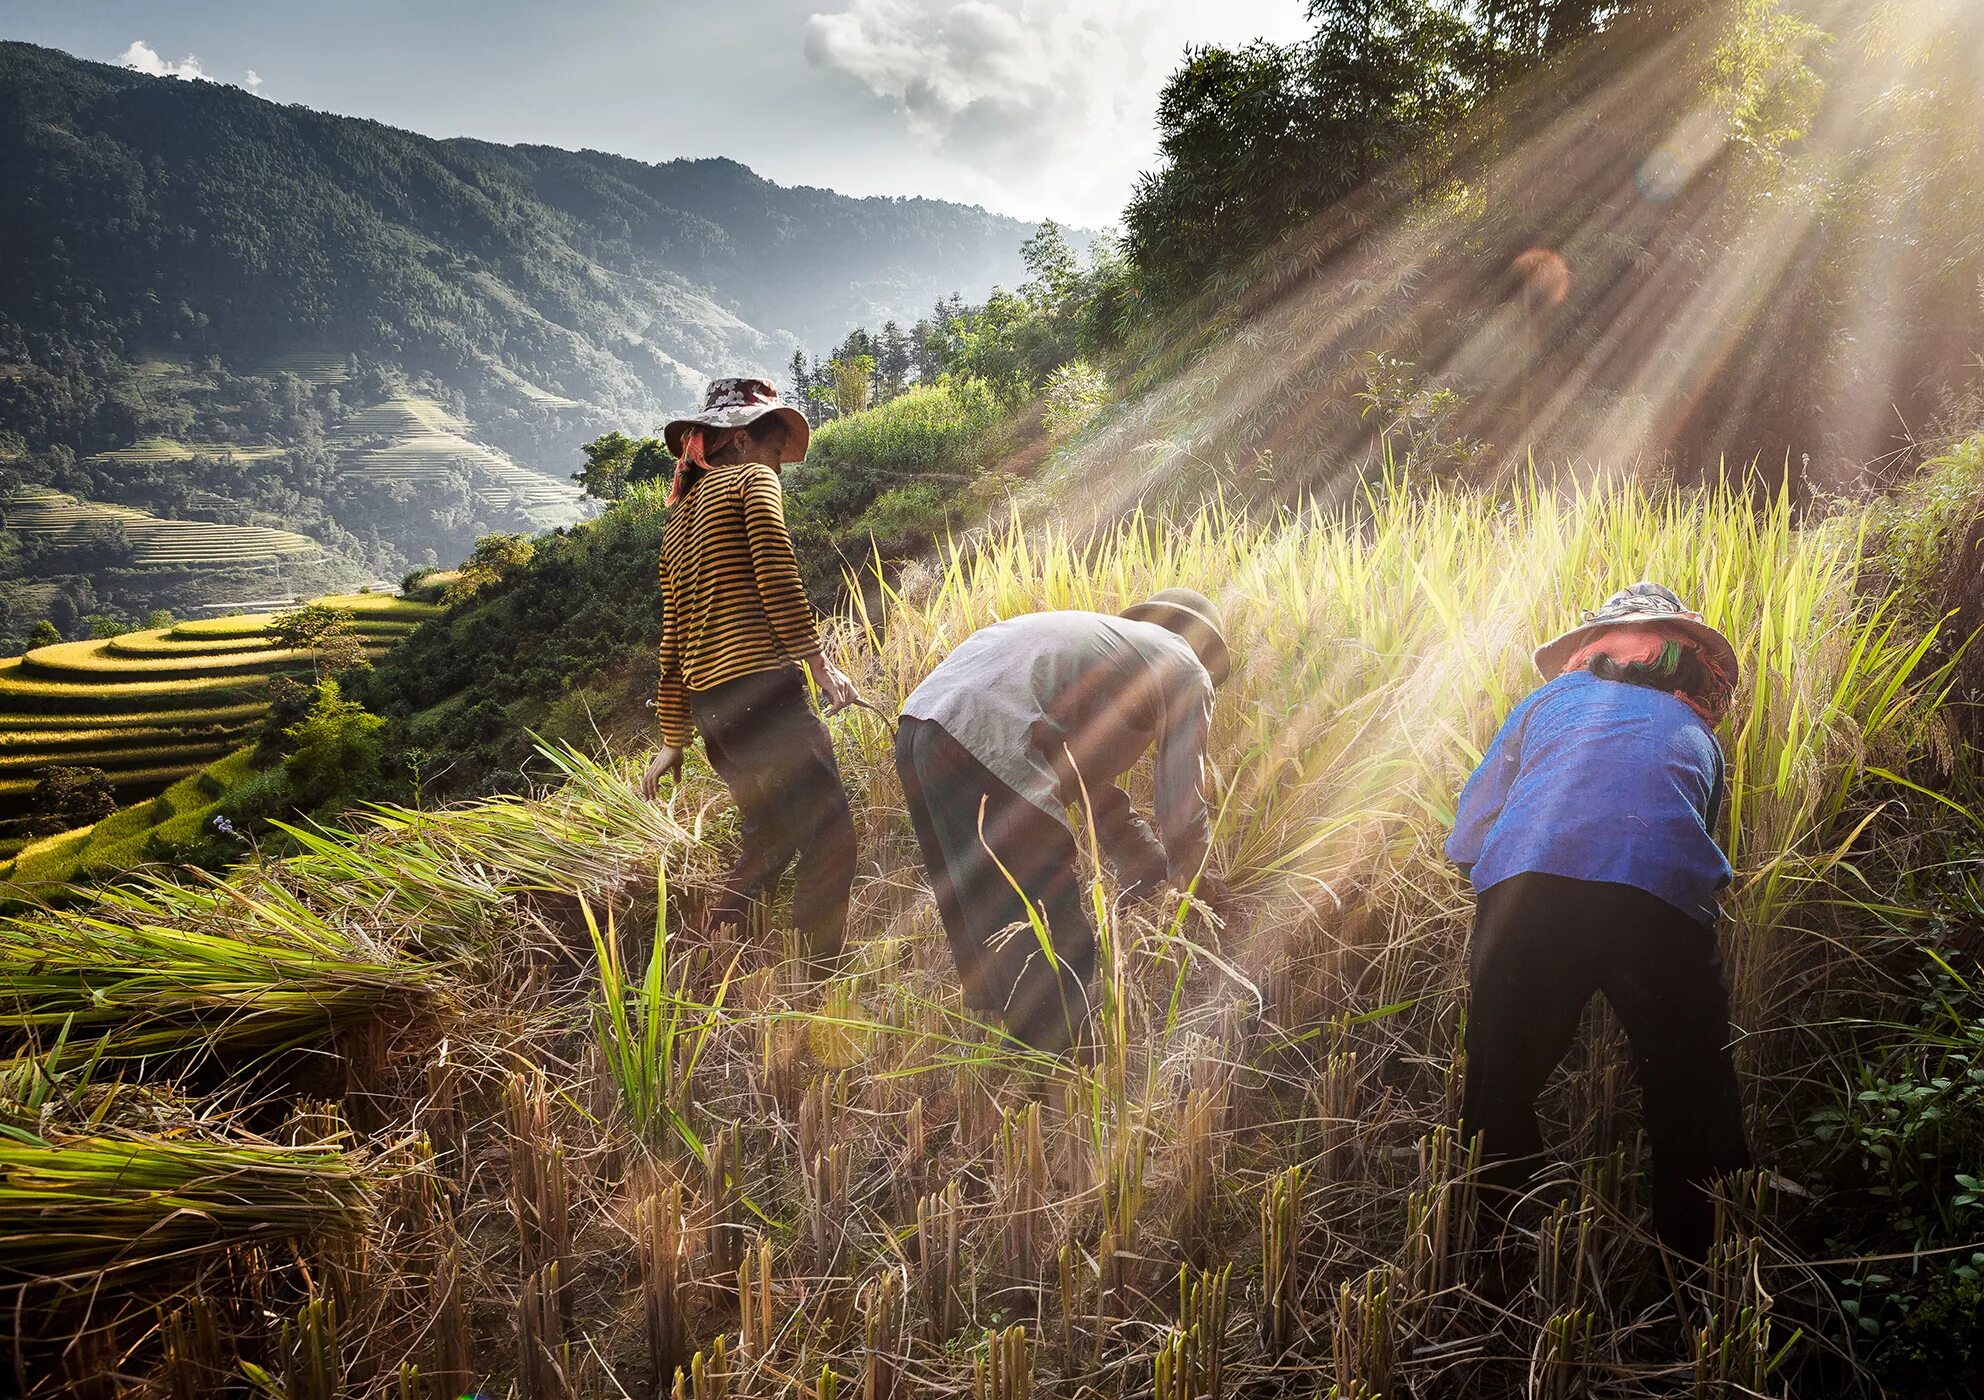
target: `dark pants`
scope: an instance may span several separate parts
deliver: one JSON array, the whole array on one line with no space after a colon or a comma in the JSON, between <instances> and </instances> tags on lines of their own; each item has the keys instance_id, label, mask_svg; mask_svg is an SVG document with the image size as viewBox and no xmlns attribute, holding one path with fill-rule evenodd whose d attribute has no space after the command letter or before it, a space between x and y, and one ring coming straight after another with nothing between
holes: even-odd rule
<instances>
[{"instance_id":1,"label":"dark pants","mask_svg":"<svg viewBox=\"0 0 1984 1400\"><path fill-rule=\"evenodd\" d=\"M838 957L843 947L849 897L858 855L850 808L825 725L813 710L798 670L788 669L749 675L690 695L692 714L712 765L728 787L741 813L742 851L727 878L717 912L718 922L739 921L760 891L772 888L795 858L794 921L807 956L818 966Z\"/></svg>"},{"instance_id":2,"label":"dark pants","mask_svg":"<svg viewBox=\"0 0 1984 1400\"><path fill-rule=\"evenodd\" d=\"M1001 1013L1009 1033L1035 1048L1058 1054L1071 1044L1090 1016L1086 988L1095 970L1096 944L1077 864L1077 849L1070 830L992 774L935 722L904 717L897 732L896 762L926 869L963 985L966 1007ZM1041 948L1027 906L1047 927L1053 958Z\"/></svg>"},{"instance_id":3,"label":"dark pants","mask_svg":"<svg viewBox=\"0 0 1984 1400\"><path fill-rule=\"evenodd\" d=\"M1470 959L1471 1005L1467 1025L1462 1135L1483 1134L1487 1184L1521 1192L1530 1180L1543 1147L1533 1105L1547 1078L1572 1045L1584 1007L1594 992L1603 992L1630 1040L1643 1093L1644 1123L1652 1147L1653 1223L1660 1238L1680 1255L1700 1260L1713 1240L1713 1205L1703 1186L1749 1164L1738 1085L1730 1049L1728 997L1714 931L1649 893L1627 886L1530 873L1500 882L1480 894Z\"/></svg>"}]
</instances>

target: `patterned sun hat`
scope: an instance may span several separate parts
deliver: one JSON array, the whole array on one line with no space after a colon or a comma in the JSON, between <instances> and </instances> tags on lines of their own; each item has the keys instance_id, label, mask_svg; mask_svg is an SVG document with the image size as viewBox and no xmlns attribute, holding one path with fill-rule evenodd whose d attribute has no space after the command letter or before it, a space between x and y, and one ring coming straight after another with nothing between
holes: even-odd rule
<instances>
[{"instance_id":1,"label":"patterned sun hat","mask_svg":"<svg viewBox=\"0 0 1984 1400\"><path fill-rule=\"evenodd\" d=\"M1534 655L1535 665L1546 679L1555 678L1583 644L1598 633L1611 628L1653 624L1674 627L1695 637L1703 648L1711 667L1727 675L1733 687L1741 668L1733 645L1721 631L1706 623L1701 614L1689 609L1676 593L1658 583L1643 580L1612 596L1597 612L1585 612L1582 623L1537 649Z\"/></svg>"},{"instance_id":2,"label":"patterned sun hat","mask_svg":"<svg viewBox=\"0 0 1984 1400\"><path fill-rule=\"evenodd\" d=\"M810 425L799 410L781 401L776 387L767 380L744 377L727 377L709 383L702 412L668 422L662 432L670 454L681 457L683 436L691 426L724 429L744 427L769 414L780 414L794 437L798 457L803 457L810 438Z\"/></svg>"}]
</instances>

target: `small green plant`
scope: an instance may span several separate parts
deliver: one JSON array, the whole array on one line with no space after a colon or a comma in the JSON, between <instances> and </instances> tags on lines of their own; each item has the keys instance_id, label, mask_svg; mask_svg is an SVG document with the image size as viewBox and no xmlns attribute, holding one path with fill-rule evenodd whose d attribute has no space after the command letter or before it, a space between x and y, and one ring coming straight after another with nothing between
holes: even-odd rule
<instances>
[{"instance_id":1,"label":"small green plant","mask_svg":"<svg viewBox=\"0 0 1984 1400\"><path fill-rule=\"evenodd\" d=\"M1858 1223L1843 1253L1911 1251L1922 1260L1918 1265L1876 1264L1842 1280L1842 1307L1872 1349L1876 1364L1895 1374L1930 1376L1960 1369L1984 1354L1984 1342L1974 1326L1951 1326L1953 1317L1977 1318L1976 1306L1984 1297L1984 1246L1984 1217L1984 1002L1972 981L1938 958L1916 1012L1907 1022L1867 1027L1872 1037L1838 1102L1812 1115L1807 1132L1822 1154L1817 1169L1839 1217Z\"/></svg>"},{"instance_id":2,"label":"small green plant","mask_svg":"<svg viewBox=\"0 0 1984 1400\"><path fill-rule=\"evenodd\" d=\"M687 996L684 973L671 976L666 923L668 896L666 873L658 871L655 937L645 971L637 984L630 981L612 914L602 931L587 902L581 908L597 957L600 1000L595 1012L597 1037L607 1073L631 1127L645 1141L660 1149L676 1141L700 1158L705 1150L691 1123L693 1074L721 1017L723 1003L736 963L735 956L706 1004Z\"/></svg>"}]
</instances>

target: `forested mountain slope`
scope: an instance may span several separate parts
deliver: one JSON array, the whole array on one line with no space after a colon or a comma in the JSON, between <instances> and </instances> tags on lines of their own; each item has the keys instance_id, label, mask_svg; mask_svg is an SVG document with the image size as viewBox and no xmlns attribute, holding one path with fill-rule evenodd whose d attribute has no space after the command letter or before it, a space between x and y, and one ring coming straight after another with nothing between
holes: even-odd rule
<instances>
[{"instance_id":1,"label":"forested mountain slope","mask_svg":"<svg viewBox=\"0 0 1984 1400\"><path fill-rule=\"evenodd\" d=\"M370 122L276 104L227 85L151 78L23 43L0 44L0 182L9 204L0 226L0 474L21 485L158 511L185 480L224 523L299 527L362 574L465 552L477 529L539 528L569 510L577 445L608 426L643 428L690 404L716 373L780 370L799 346L831 343L857 321L913 317L943 295L1017 280L1026 224L934 200L852 199L821 190L781 188L726 160L679 161L655 167L608 155L435 140ZM282 491L192 464L231 458ZM553 477L549 489L515 473Z\"/></svg>"}]
</instances>

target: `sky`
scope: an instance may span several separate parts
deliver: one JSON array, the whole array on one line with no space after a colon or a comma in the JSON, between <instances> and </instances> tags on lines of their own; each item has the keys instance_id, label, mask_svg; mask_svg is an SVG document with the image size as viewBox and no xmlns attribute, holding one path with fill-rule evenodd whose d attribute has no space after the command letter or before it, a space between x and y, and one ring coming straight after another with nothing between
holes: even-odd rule
<instances>
[{"instance_id":1,"label":"sky","mask_svg":"<svg viewBox=\"0 0 1984 1400\"><path fill-rule=\"evenodd\" d=\"M0 0L0 37L50 45L90 59L237 84L273 100L369 118L429 134L604 150L654 162L681 156L728 156L783 184L815 184L857 195L923 195L983 205L998 212L1096 227L1115 223L1139 173L1154 166L1156 93L1188 45L1291 39L1307 31L1304 0L762 0L241 0Z\"/></svg>"}]
</instances>

